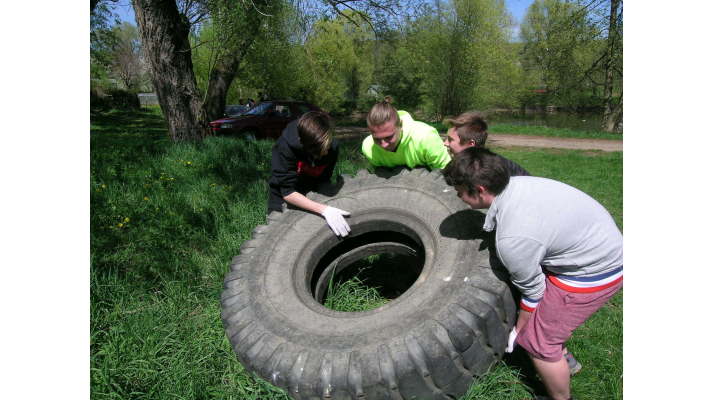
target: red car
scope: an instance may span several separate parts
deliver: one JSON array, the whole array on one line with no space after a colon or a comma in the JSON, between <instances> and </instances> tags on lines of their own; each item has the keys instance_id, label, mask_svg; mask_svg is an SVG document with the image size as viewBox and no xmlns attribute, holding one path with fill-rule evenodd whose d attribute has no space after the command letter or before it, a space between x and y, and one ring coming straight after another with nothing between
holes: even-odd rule
<instances>
[{"instance_id":1,"label":"red car","mask_svg":"<svg viewBox=\"0 0 712 400\"><path fill-rule=\"evenodd\" d=\"M288 123L298 118L307 111L321 111L321 109L309 103L297 101L265 101L258 104L251 109L238 116L232 117L226 117L209 123L209 124L214 135L232 135L241 136L249 140L260 139L275 139L279 137Z\"/></svg>"}]
</instances>

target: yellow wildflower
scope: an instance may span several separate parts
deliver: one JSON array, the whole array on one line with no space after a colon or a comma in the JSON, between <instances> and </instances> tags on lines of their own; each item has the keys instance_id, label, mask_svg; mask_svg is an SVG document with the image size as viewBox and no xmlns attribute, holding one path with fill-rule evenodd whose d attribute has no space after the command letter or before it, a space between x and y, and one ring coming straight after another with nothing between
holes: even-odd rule
<instances>
[{"instance_id":1,"label":"yellow wildflower","mask_svg":"<svg viewBox=\"0 0 712 400\"><path fill-rule=\"evenodd\" d=\"M127 223L131 220L127 217L125 217L123 222L126 223Z\"/></svg>"},{"instance_id":2,"label":"yellow wildflower","mask_svg":"<svg viewBox=\"0 0 712 400\"><path fill-rule=\"evenodd\" d=\"M117 225L119 228L123 227L123 224L122 223L118 223Z\"/></svg>"}]
</instances>

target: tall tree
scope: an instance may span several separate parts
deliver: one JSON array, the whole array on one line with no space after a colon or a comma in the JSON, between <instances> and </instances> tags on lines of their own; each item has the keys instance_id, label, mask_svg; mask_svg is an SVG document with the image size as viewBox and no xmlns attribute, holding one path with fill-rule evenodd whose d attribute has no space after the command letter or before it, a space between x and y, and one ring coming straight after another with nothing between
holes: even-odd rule
<instances>
[{"instance_id":1,"label":"tall tree","mask_svg":"<svg viewBox=\"0 0 712 400\"><path fill-rule=\"evenodd\" d=\"M376 85L373 89L378 89L376 94L389 95L393 98L395 104L400 108L411 110L415 109L422 104L424 93L423 82L425 78L420 67L421 58L413 56L414 52L412 44L418 39L412 38L415 30L402 27L395 27L387 34L382 36L379 41L375 43L375 69L374 73ZM374 100L383 100L378 98Z\"/></svg>"},{"instance_id":2,"label":"tall tree","mask_svg":"<svg viewBox=\"0 0 712 400\"><path fill-rule=\"evenodd\" d=\"M107 1L92 3L92 11L90 15L90 56L91 76L92 80L100 81L107 78L112 61L112 52L118 40L116 36L116 32L113 28L118 22L118 16L113 13Z\"/></svg>"},{"instance_id":3,"label":"tall tree","mask_svg":"<svg viewBox=\"0 0 712 400\"><path fill-rule=\"evenodd\" d=\"M548 101L560 105L574 107L583 103L582 97L591 95L590 83L585 79L585 71L594 56L591 50L597 47L596 38L596 27L591 22L585 9L574 3L558 0L536 0L529 8L521 27L521 36L524 42L523 55L523 64L536 86L542 85L547 91Z\"/></svg>"},{"instance_id":4,"label":"tall tree","mask_svg":"<svg viewBox=\"0 0 712 400\"><path fill-rule=\"evenodd\" d=\"M623 117L622 56L622 0L611 0L608 22L607 36L607 43L604 58L604 111L601 129L608 132L618 131L621 126Z\"/></svg>"},{"instance_id":5,"label":"tall tree","mask_svg":"<svg viewBox=\"0 0 712 400\"><path fill-rule=\"evenodd\" d=\"M141 35L144 52L150 64L152 83L162 110L168 125L169 134L174 141L203 139L209 132L207 115L197 87L193 69L189 39L190 25L188 19L179 13L175 0L133 0L134 10Z\"/></svg>"},{"instance_id":6,"label":"tall tree","mask_svg":"<svg viewBox=\"0 0 712 400\"><path fill-rule=\"evenodd\" d=\"M491 106L503 102L507 97L514 98L511 94L506 93L499 87L509 87L511 82L517 80L514 75L516 59L512 47L508 45L511 20L501 0L454 0L449 2L436 2L433 12L417 20L414 24L414 33L410 35L409 46L413 57L418 59L417 65L421 72L425 104L438 119L444 116L457 114L469 108Z\"/></svg>"},{"instance_id":7,"label":"tall tree","mask_svg":"<svg viewBox=\"0 0 712 400\"><path fill-rule=\"evenodd\" d=\"M169 128L169 133L174 140L200 140L208 134L207 124L208 116L204 101L198 89L192 67L191 50L189 37L190 27L189 19L179 11L175 0L133 0L134 9L141 34L144 52L151 66L152 81ZM349 8L365 15L372 9L388 11L388 5L398 0L389 0L383 3L371 0L344 0L334 1L324 0L336 13L343 14L343 8ZM225 81L216 80L213 92L228 93L223 88L229 79L229 71L234 65L227 64L224 72ZM254 2L222 0L224 4L231 3L250 6L253 13L262 13ZM265 0L262 4L275 5L281 0ZM219 108L220 101L216 106L210 105L211 114ZM212 97L209 90L207 97Z\"/></svg>"},{"instance_id":8,"label":"tall tree","mask_svg":"<svg viewBox=\"0 0 712 400\"><path fill-rule=\"evenodd\" d=\"M353 108L366 88L365 83L370 81L373 67L372 60L368 53L364 51L366 42L372 40L373 34L366 23L361 22L358 26L359 20L351 13L346 12L346 16L342 16L332 19L325 19L317 22L305 45L305 49L315 91L314 95L318 103L324 108L331 111L343 111L347 108Z\"/></svg>"},{"instance_id":9,"label":"tall tree","mask_svg":"<svg viewBox=\"0 0 712 400\"><path fill-rule=\"evenodd\" d=\"M255 42L261 34L274 31L280 22L281 2L277 1L255 0L249 8L242 3L225 0L210 0L208 4L215 37L211 47L215 54L215 63L210 72L204 106L208 119L212 120L221 117L225 108L227 93L238 72L245 57L252 48Z\"/></svg>"},{"instance_id":10,"label":"tall tree","mask_svg":"<svg viewBox=\"0 0 712 400\"><path fill-rule=\"evenodd\" d=\"M143 72L143 68L140 57L140 46L139 35L136 27L129 23L125 22L114 27L115 36L117 41L112 52L112 69L114 73L122 82L127 90L132 90L137 89Z\"/></svg>"},{"instance_id":11,"label":"tall tree","mask_svg":"<svg viewBox=\"0 0 712 400\"><path fill-rule=\"evenodd\" d=\"M566 106L594 106L603 108L602 129L610 132L619 130L622 119L623 106L622 99L622 0L579 0L572 2L557 0L536 0L529 8L521 30L524 41L523 61L528 72L538 74L537 78L553 96L551 100Z\"/></svg>"}]
</instances>

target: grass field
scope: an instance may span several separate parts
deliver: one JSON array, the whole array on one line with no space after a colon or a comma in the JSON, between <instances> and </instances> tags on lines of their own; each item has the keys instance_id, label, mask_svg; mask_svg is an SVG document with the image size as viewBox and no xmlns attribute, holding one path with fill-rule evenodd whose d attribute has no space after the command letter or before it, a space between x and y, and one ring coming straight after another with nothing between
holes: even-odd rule
<instances>
[{"instance_id":1,"label":"grass field","mask_svg":"<svg viewBox=\"0 0 712 400\"><path fill-rule=\"evenodd\" d=\"M244 142L228 138L209 138L201 143L175 144L168 140L164 123L157 110L129 113L115 111L91 117L91 289L91 383L92 399L144 399L153 398L288 399L284 392L247 373L237 361L226 337L220 319L220 293L229 262L255 226L264 222L271 142ZM622 399L622 293L575 332L569 346L585 368L572 381L573 395L585 399ZM622 153L493 149L527 168L532 174L557 179L576 186L603 203L622 229ZM520 350L493 367L490 373L471 387L464 399L529 399L533 390L541 391L529 362ZM352 296L365 287L353 281L335 286L328 300L334 308L362 309L376 306L382 299L372 292L357 294L360 303ZM354 142L344 142L336 173L351 174L366 166Z\"/></svg>"},{"instance_id":2,"label":"grass field","mask_svg":"<svg viewBox=\"0 0 712 400\"><path fill-rule=\"evenodd\" d=\"M623 136L618 133L612 133L601 131L580 131L563 128L557 128L542 126L526 126L501 123L503 124L493 124L488 132L495 133L530 135L569 138L596 139L623 140Z\"/></svg>"}]
</instances>

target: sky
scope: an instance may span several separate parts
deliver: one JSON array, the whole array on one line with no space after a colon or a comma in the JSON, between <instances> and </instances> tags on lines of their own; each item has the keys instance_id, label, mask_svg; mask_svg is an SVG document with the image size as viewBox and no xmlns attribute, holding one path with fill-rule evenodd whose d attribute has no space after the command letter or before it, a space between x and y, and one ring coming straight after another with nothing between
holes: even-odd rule
<instances>
[{"instance_id":1,"label":"sky","mask_svg":"<svg viewBox=\"0 0 712 400\"><path fill-rule=\"evenodd\" d=\"M505 5L514 18L515 25L513 32L513 37L517 40L519 32L519 26L525 14L528 7L532 4L534 0L505 0ZM114 11L118 14L120 19L123 21L129 22L135 25L136 24L135 19L134 12L129 0L120 0L116 6Z\"/></svg>"}]
</instances>

